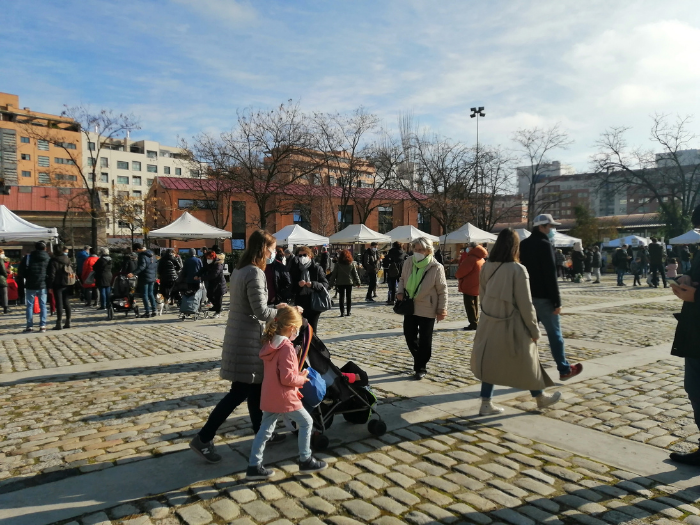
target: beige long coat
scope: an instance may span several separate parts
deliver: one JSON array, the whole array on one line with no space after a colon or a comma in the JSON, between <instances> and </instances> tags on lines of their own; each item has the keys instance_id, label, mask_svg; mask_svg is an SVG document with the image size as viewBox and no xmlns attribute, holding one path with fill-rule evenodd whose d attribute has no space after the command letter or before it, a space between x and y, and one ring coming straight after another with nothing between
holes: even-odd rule
<instances>
[{"instance_id":1,"label":"beige long coat","mask_svg":"<svg viewBox=\"0 0 700 525\"><path fill-rule=\"evenodd\" d=\"M432 260L425 268L423 281L418 289L414 298L414 315L427 318L436 318L437 314L442 313L446 313L448 302L448 291L444 267L433 258ZM405 287L413 269L413 257L408 257L404 262L401 276L398 281L397 292L399 295L405 293Z\"/></svg>"},{"instance_id":2,"label":"beige long coat","mask_svg":"<svg viewBox=\"0 0 700 525\"><path fill-rule=\"evenodd\" d=\"M500 263L488 262L483 265L480 277L480 293L482 312L475 337L471 361L471 369L475 376L484 382L527 390L541 390L554 384L540 364L537 346L531 339L539 339L540 335L536 314L531 298L528 273L525 267L517 263Z\"/></svg>"}]
</instances>

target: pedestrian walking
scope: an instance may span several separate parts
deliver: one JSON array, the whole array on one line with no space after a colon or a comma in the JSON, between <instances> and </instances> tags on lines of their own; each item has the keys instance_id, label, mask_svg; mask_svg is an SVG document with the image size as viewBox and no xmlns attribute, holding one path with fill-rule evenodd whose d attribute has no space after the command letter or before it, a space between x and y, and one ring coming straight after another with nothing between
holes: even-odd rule
<instances>
[{"instance_id":1,"label":"pedestrian walking","mask_svg":"<svg viewBox=\"0 0 700 525\"><path fill-rule=\"evenodd\" d=\"M166 304L173 305L173 297L177 293L174 289L180 273L182 269L182 261L173 253L172 249L166 249L161 256L157 268L160 281L160 291Z\"/></svg>"},{"instance_id":2,"label":"pedestrian walking","mask_svg":"<svg viewBox=\"0 0 700 525\"><path fill-rule=\"evenodd\" d=\"M6 257L3 249L0 249L0 300L4 314L8 314L8 277L11 272L9 261Z\"/></svg>"},{"instance_id":3,"label":"pedestrian walking","mask_svg":"<svg viewBox=\"0 0 700 525\"><path fill-rule=\"evenodd\" d=\"M427 366L432 354L432 340L435 323L444 320L447 316L448 293L444 267L433 259L433 246L431 241L422 236L411 243L413 254L404 263L398 285L397 301L402 301L406 295L413 300L413 314L403 316L403 331L406 342L414 360L415 379L419 380L425 377L427 370Z\"/></svg>"},{"instance_id":4,"label":"pedestrian walking","mask_svg":"<svg viewBox=\"0 0 700 525\"><path fill-rule=\"evenodd\" d=\"M299 246L296 251L296 256L293 262L290 273L291 281L291 287L294 298L294 304L303 308L303 315L312 327L314 332L317 332L318 320L322 312L313 310L312 305L312 296L315 291L320 292L324 289L329 290L328 281L325 272L313 259L313 251L307 246Z\"/></svg>"},{"instance_id":5,"label":"pedestrian walking","mask_svg":"<svg viewBox=\"0 0 700 525\"><path fill-rule=\"evenodd\" d=\"M98 293L95 281L94 265L98 259L95 248L89 248L89 256L83 263L81 277L83 292L86 307L97 306Z\"/></svg>"},{"instance_id":6,"label":"pedestrian walking","mask_svg":"<svg viewBox=\"0 0 700 525\"><path fill-rule=\"evenodd\" d=\"M566 258L561 249L556 249L555 257L557 276L562 279L562 282L566 280L567 271L566 262Z\"/></svg>"},{"instance_id":7,"label":"pedestrian walking","mask_svg":"<svg viewBox=\"0 0 700 525\"><path fill-rule=\"evenodd\" d=\"M143 295L144 313L140 316L143 318L156 317L156 303L154 291L154 287L157 276L157 268L158 262L152 251L144 247L139 243L135 243L133 247L134 251L138 254L138 261L136 270L127 277L138 276L138 288Z\"/></svg>"},{"instance_id":8,"label":"pedestrian walking","mask_svg":"<svg viewBox=\"0 0 700 525\"><path fill-rule=\"evenodd\" d=\"M691 265L691 256L689 248L687 245L684 245L680 252L680 261L682 272L685 273L689 272Z\"/></svg>"},{"instance_id":9,"label":"pedestrian walking","mask_svg":"<svg viewBox=\"0 0 700 525\"><path fill-rule=\"evenodd\" d=\"M489 255L486 249L478 245L471 249L460 263L455 276L458 280L459 284L458 289L463 295L464 307L470 324L463 329L469 331L476 330L478 325L479 311L479 281L481 269L484 264L484 259Z\"/></svg>"},{"instance_id":10,"label":"pedestrian walking","mask_svg":"<svg viewBox=\"0 0 700 525\"><path fill-rule=\"evenodd\" d=\"M226 294L226 283L223 271L223 262L226 254L218 254L214 251L210 251L207 260L207 264L203 269L205 273L203 277L206 283L208 299L212 304L211 310L215 319L221 316L223 296Z\"/></svg>"},{"instance_id":11,"label":"pedestrian walking","mask_svg":"<svg viewBox=\"0 0 700 525\"><path fill-rule=\"evenodd\" d=\"M47 303L47 274L50 257L46 250L46 245L44 241L39 241L35 243L35 250L30 253L23 261L18 270L18 275L25 280L26 327L24 331L28 333L33 331L33 322L35 298L38 298L40 313L40 331L45 333L46 329L47 313L46 309Z\"/></svg>"},{"instance_id":12,"label":"pedestrian walking","mask_svg":"<svg viewBox=\"0 0 700 525\"><path fill-rule=\"evenodd\" d=\"M535 217L531 236L521 242L520 247L520 255L521 263L528 271L533 304L537 313L538 320L543 324L547 333L550 348L560 374L560 380L567 380L581 373L583 365L579 363L572 365L568 363L565 353L565 347L560 324L561 302L556 275L554 249L550 241L554 236L556 231L554 227L560 224L554 220L550 214L542 214Z\"/></svg>"},{"instance_id":13,"label":"pedestrian walking","mask_svg":"<svg viewBox=\"0 0 700 525\"><path fill-rule=\"evenodd\" d=\"M330 255L326 246L321 247L321 252L318 258L318 263L327 275L331 272L331 260Z\"/></svg>"},{"instance_id":14,"label":"pedestrian walking","mask_svg":"<svg viewBox=\"0 0 700 525\"><path fill-rule=\"evenodd\" d=\"M53 292L56 305L56 326L51 330L59 330L71 328L71 309L69 299L69 291L72 285L75 284L75 274L72 268L70 260L67 253L67 249L57 245L54 249L54 255L49 262L47 273L47 285ZM65 311L65 324L62 325L63 315Z\"/></svg>"},{"instance_id":15,"label":"pedestrian walking","mask_svg":"<svg viewBox=\"0 0 700 525\"><path fill-rule=\"evenodd\" d=\"M277 248L276 255L274 259L266 261L265 273L268 292L268 306L274 306L289 300L289 290L291 286L291 279L284 260L284 252L279 248Z\"/></svg>"},{"instance_id":16,"label":"pedestrian walking","mask_svg":"<svg viewBox=\"0 0 700 525\"><path fill-rule=\"evenodd\" d=\"M334 267L329 277L329 284L331 287L335 286L340 296L339 301L340 313L340 317L351 315L352 297L352 285L360 287L360 280L356 265L349 250L343 250L339 256L338 262Z\"/></svg>"},{"instance_id":17,"label":"pedestrian walking","mask_svg":"<svg viewBox=\"0 0 700 525\"><path fill-rule=\"evenodd\" d=\"M251 235L236 268L230 276L230 308L224 336L220 377L232 382L230 390L219 402L211 413L206 423L190 443L190 448L209 462L216 463L222 458L215 450L213 440L218 429L242 402L246 400L253 430L257 434L260 429L263 414L260 408L261 400L261 388L264 367L259 355L261 347L260 338L266 323L273 320L279 310L288 306L282 303L273 308L268 307L265 275L266 261L275 256L276 238L263 230L256 230ZM268 442L276 443L284 440L286 436L274 434Z\"/></svg>"},{"instance_id":18,"label":"pedestrian walking","mask_svg":"<svg viewBox=\"0 0 700 525\"><path fill-rule=\"evenodd\" d=\"M507 228L500 232L487 262L481 270L479 285L482 302L482 320L476 332L471 360L471 369L475 376L482 381L480 416L500 414L504 409L493 404L492 400L495 384L529 390L539 409L544 409L558 402L561 396L559 391L550 396L543 391L554 384L540 363L537 342L540 337L536 311L532 301L527 270L519 261L519 236L513 229Z\"/></svg>"},{"instance_id":19,"label":"pedestrian walking","mask_svg":"<svg viewBox=\"0 0 700 525\"><path fill-rule=\"evenodd\" d=\"M93 266L93 270L95 273L95 283L100 295L100 306L97 310L105 310L108 306L111 294L111 286L113 278L112 269L112 258L111 260L109 249L103 248L99 250L100 256Z\"/></svg>"},{"instance_id":20,"label":"pedestrian walking","mask_svg":"<svg viewBox=\"0 0 700 525\"><path fill-rule=\"evenodd\" d=\"M669 258L668 263L665 268L667 278L675 280L678 276L678 264L676 258Z\"/></svg>"},{"instance_id":21,"label":"pedestrian walking","mask_svg":"<svg viewBox=\"0 0 700 525\"><path fill-rule=\"evenodd\" d=\"M599 246L593 246L592 250L591 261L591 265L592 275L595 279L592 284L599 284L600 282L601 275L602 259Z\"/></svg>"},{"instance_id":22,"label":"pedestrian walking","mask_svg":"<svg viewBox=\"0 0 700 525\"><path fill-rule=\"evenodd\" d=\"M365 250L362 257L362 265L368 276L369 282L366 298L365 301L374 302L374 299L377 295L376 291L377 289L377 275L380 265L380 258L377 249L377 242L372 242L369 250Z\"/></svg>"},{"instance_id":23,"label":"pedestrian walking","mask_svg":"<svg viewBox=\"0 0 700 525\"><path fill-rule=\"evenodd\" d=\"M278 419L283 416L293 421L298 432L299 472L305 474L321 471L327 468L326 462L315 459L312 455L310 444L313 427L313 420L302 404L299 390L308 380L308 368L300 372L296 349L292 342L298 336L302 321L302 317L298 311L290 306L279 310L274 320L267 324L263 338L263 345L259 355L264 365L260 404L262 419L261 425L253 441L246 476L247 480L264 480L274 476L274 470L265 468L262 463L266 443L273 435Z\"/></svg>"},{"instance_id":24,"label":"pedestrian walking","mask_svg":"<svg viewBox=\"0 0 700 525\"><path fill-rule=\"evenodd\" d=\"M612 263L617 275L617 286L627 286L624 282L624 276L628 269L628 257L626 248L626 244L621 247L617 247L615 251L612 258Z\"/></svg>"},{"instance_id":25,"label":"pedestrian walking","mask_svg":"<svg viewBox=\"0 0 700 525\"><path fill-rule=\"evenodd\" d=\"M403 251L399 242L395 241L385 257L385 275L387 276L388 292L387 305L394 305L396 300L396 292L398 283L406 256L405 252Z\"/></svg>"},{"instance_id":26,"label":"pedestrian walking","mask_svg":"<svg viewBox=\"0 0 700 525\"><path fill-rule=\"evenodd\" d=\"M642 258L638 257L630 263L630 270L633 276L633 286L641 286L641 282L642 266L641 259Z\"/></svg>"},{"instance_id":27,"label":"pedestrian walking","mask_svg":"<svg viewBox=\"0 0 700 525\"><path fill-rule=\"evenodd\" d=\"M664 264L665 258L665 251L663 246L656 237L651 237L652 242L649 246L649 272L652 276L652 281L656 283L648 286L658 287L658 280L660 275L664 285L664 288L668 288L666 277Z\"/></svg>"},{"instance_id":28,"label":"pedestrian walking","mask_svg":"<svg viewBox=\"0 0 700 525\"><path fill-rule=\"evenodd\" d=\"M592 282L591 272L592 274L592 264L593 254L592 247L589 247L584 250L584 275L586 282Z\"/></svg>"},{"instance_id":29,"label":"pedestrian walking","mask_svg":"<svg viewBox=\"0 0 700 525\"><path fill-rule=\"evenodd\" d=\"M585 266L585 256L583 252L582 244L579 242L575 242L573 248L571 256L572 264L572 270L575 278L578 279L583 277L584 270Z\"/></svg>"},{"instance_id":30,"label":"pedestrian walking","mask_svg":"<svg viewBox=\"0 0 700 525\"><path fill-rule=\"evenodd\" d=\"M83 267L85 262L90 255L90 245L85 245L82 250L81 250L75 255L76 261L77 276L79 277L82 283ZM80 297L84 302L88 302L88 295L85 288L81 286L80 289Z\"/></svg>"}]
</instances>

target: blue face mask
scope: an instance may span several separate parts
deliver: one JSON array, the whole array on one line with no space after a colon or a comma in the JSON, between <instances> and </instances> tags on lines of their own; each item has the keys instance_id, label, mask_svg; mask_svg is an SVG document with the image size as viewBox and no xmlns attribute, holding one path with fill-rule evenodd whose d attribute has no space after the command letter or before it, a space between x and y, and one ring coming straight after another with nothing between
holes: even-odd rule
<instances>
[{"instance_id":1,"label":"blue face mask","mask_svg":"<svg viewBox=\"0 0 700 525\"><path fill-rule=\"evenodd\" d=\"M548 234L548 237L550 240L554 238L556 233L556 229L555 228L551 228Z\"/></svg>"}]
</instances>

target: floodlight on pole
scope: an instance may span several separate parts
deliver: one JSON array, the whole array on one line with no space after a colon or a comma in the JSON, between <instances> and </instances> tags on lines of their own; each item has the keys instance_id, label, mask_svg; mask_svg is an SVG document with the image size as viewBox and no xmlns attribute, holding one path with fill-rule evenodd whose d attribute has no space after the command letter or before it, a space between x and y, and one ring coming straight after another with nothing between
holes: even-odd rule
<instances>
[{"instance_id":1,"label":"floodlight on pole","mask_svg":"<svg viewBox=\"0 0 700 525\"><path fill-rule=\"evenodd\" d=\"M475 174L478 181L479 179L479 123L479 117L485 117L484 109L483 105L482 107L474 107L470 108L471 113L469 118L476 118L476 159L475 166L476 172ZM483 192L483 173L482 171L481 185L481 189ZM479 198L479 194L477 192L477 198Z\"/></svg>"}]
</instances>

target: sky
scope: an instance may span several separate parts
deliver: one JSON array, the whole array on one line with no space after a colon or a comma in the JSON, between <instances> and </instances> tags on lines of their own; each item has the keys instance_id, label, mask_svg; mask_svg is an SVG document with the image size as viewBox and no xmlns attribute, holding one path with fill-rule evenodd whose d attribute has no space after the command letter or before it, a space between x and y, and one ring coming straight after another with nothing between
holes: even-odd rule
<instances>
[{"instance_id":1,"label":"sky","mask_svg":"<svg viewBox=\"0 0 700 525\"><path fill-rule=\"evenodd\" d=\"M474 0L256 0L117 0L34 0L30 2L4 2L0 35L0 91L20 95L20 106L43 112L60 112L64 106L87 105L136 115L143 129L132 134L132 139L153 139L169 146L202 132L218 133L232 129L239 108L270 108L292 99L309 111L349 112L361 106L378 115L386 127L396 129L399 114L411 112L422 128L471 145L476 141L476 119L469 119L469 107L485 106L486 117L479 122L479 142L516 149L511 137L517 129L560 125L575 143L551 157L586 172L598 137L608 126L629 126L629 142L648 148L652 114L696 115L692 129L700 133L700 14L696 0L657 1ZM691 145L700 149L700 138Z\"/></svg>"}]
</instances>

